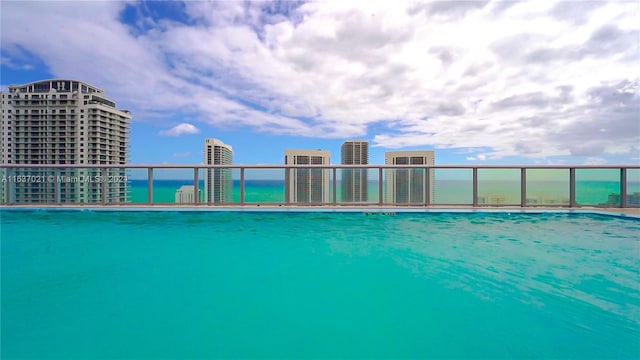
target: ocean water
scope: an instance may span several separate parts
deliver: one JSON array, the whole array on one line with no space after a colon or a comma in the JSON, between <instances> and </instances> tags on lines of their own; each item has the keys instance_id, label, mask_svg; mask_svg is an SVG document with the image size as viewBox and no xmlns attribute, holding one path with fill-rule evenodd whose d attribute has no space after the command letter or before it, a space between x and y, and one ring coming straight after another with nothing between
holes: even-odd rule
<instances>
[{"instance_id":1,"label":"ocean water","mask_svg":"<svg viewBox=\"0 0 640 360\"><path fill-rule=\"evenodd\" d=\"M285 185L283 180L247 180L245 187L245 203L285 203ZM582 205L599 205L608 203L610 194L620 194L620 183L616 181L578 181L576 185L576 201ZM450 180L448 181L436 181L432 202L436 204L472 204L473 198L471 181ZM479 181L479 196L487 198L488 202L500 202L514 204L520 204L520 185L519 181ZM547 204L557 204L568 203L569 195L569 189L568 182L556 181L533 181L528 184L529 192L527 196ZM175 203L175 191L183 185L193 185L193 180L155 180L153 186L153 203ZM147 180L131 180L129 186L129 201L133 203L148 203ZM377 203L379 198L378 181L370 181L368 189L369 202ZM236 179L233 183L233 203L240 203L240 182ZM640 182L630 181L628 185L628 195L637 192L640 200ZM339 181L336 191L338 202L341 198L341 189ZM199 185L200 189L205 188L202 180Z\"/></svg>"},{"instance_id":2,"label":"ocean water","mask_svg":"<svg viewBox=\"0 0 640 360\"><path fill-rule=\"evenodd\" d=\"M1 359L62 359L253 358L415 358L488 359L496 358L625 359L640 358L640 252L639 221L605 216L569 214L428 214L366 215L362 213L103 212L95 211L3 211L1 231Z\"/></svg>"}]
</instances>

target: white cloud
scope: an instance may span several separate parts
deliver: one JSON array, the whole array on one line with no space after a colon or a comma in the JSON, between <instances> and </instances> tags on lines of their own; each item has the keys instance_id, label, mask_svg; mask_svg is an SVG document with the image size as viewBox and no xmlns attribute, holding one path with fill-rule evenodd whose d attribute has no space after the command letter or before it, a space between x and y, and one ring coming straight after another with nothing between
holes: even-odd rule
<instances>
[{"instance_id":1,"label":"white cloud","mask_svg":"<svg viewBox=\"0 0 640 360\"><path fill-rule=\"evenodd\" d=\"M481 155L474 156L470 156L466 157L466 160L471 161L483 161L487 160L487 159L486 155L480 154Z\"/></svg>"},{"instance_id":2,"label":"white cloud","mask_svg":"<svg viewBox=\"0 0 640 360\"><path fill-rule=\"evenodd\" d=\"M606 159L598 157L588 157L584 162L585 165L604 165L608 163Z\"/></svg>"},{"instance_id":3,"label":"white cloud","mask_svg":"<svg viewBox=\"0 0 640 360\"><path fill-rule=\"evenodd\" d=\"M119 21L122 3L4 2L2 16L3 62L23 55L23 49L41 58L56 76L82 79L106 89L109 95L135 113L164 112L188 112L201 122L222 128L244 126L268 133L330 138L371 137L377 147L484 148L485 160L517 155L539 159L554 156L602 157L611 154L636 154L640 142L639 49L637 43L640 26L639 8L634 2L538 2L376 2L362 6L356 2L267 3L211 2L185 2L185 9L191 25L155 18L139 3L137 24L148 28L136 29ZM174 128L164 134L184 133ZM50 38L65 39L64 46Z\"/></svg>"},{"instance_id":4,"label":"white cloud","mask_svg":"<svg viewBox=\"0 0 640 360\"><path fill-rule=\"evenodd\" d=\"M176 136L196 134L200 133L200 130L195 126L188 123L181 123L168 130L161 131L158 135L165 136Z\"/></svg>"},{"instance_id":5,"label":"white cloud","mask_svg":"<svg viewBox=\"0 0 640 360\"><path fill-rule=\"evenodd\" d=\"M185 158L193 156L191 152L183 152L181 153L175 153L171 156L174 158Z\"/></svg>"},{"instance_id":6,"label":"white cloud","mask_svg":"<svg viewBox=\"0 0 640 360\"><path fill-rule=\"evenodd\" d=\"M1 58L0 56L0 64L14 70L30 70L34 69L34 66L30 64L19 64L17 63L13 60L7 57L2 56Z\"/></svg>"}]
</instances>

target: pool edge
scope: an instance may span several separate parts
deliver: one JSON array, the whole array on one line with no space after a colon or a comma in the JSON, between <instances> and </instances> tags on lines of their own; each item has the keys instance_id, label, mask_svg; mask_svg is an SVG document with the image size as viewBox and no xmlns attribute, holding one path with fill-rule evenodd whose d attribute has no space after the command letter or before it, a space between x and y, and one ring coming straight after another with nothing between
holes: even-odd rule
<instances>
[{"instance_id":1,"label":"pool edge","mask_svg":"<svg viewBox=\"0 0 640 360\"><path fill-rule=\"evenodd\" d=\"M323 206L262 206L258 205L248 206L165 206L159 205L129 206L81 206L75 205L23 206L13 205L11 206L0 206L0 211L31 211L35 210L58 211L85 211L118 212L152 211L163 212L173 211L196 212L311 212L360 213L385 213L389 214L402 213L524 213L529 214L546 213L592 214L640 219L640 208L547 208L543 207L537 208L505 207L469 207L465 208L455 207L438 207L422 208L400 207L371 206L367 207Z\"/></svg>"}]
</instances>

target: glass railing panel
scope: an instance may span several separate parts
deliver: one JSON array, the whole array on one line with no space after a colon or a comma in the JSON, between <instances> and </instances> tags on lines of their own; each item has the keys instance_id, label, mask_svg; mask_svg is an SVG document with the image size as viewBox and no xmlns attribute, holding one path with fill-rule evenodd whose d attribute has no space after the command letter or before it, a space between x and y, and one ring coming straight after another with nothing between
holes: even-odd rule
<instances>
[{"instance_id":1,"label":"glass railing panel","mask_svg":"<svg viewBox=\"0 0 640 360\"><path fill-rule=\"evenodd\" d=\"M520 205L521 201L521 169L489 169L483 168L478 170L478 205Z\"/></svg>"},{"instance_id":2,"label":"glass railing panel","mask_svg":"<svg viewBox=\"0 0 640 360\"><path fill-rule=\"evenodd\" d=\"M285 202L285 176L284 169L245 169L245 203L252 204L276 204Z\"/></svg>"},{"instance_id":3,"label":"glass railing panel","mask_svg":"<svg viewBox=\"0 0 640 360\"><path fill-rule=\"evenodd\" d=\"M153 168L153 196L152 200L154 205L172 205L176 204L176 196L184 192L183 199L188 197L187 193L194 191L194 169L172 168Z\"/></svg>"},{"instance_id":4,"label":"glass railing panel","mask_svg":"<svg viewBox=\"0 0 640 360\"><path fill-rule=\"evenodd\" d=\"M620 169L576 169L576 201L579 206L620 206Z\"/></svg>"},{"instance_id":5,"label":"glass railing panel","mask_svg":"<svg viewBox=\"0 0 640 360\"><path fill-rule=\"evenodd\" d=\"M285 170L286 191L285 196L286 201L293 205L309 205L332 204L333 200L332 169L298 167Z\"/></svg>"},{"instance_id":6,"label":"glass railing panel","mask_svg":"<svg viewBox=\"0 0 640 360\"><path fill-rule=\"evenodd\" d=\"M147 181L148 169L143 169L136 168L134 169L128 169L127 203L132 204L140 205L148 203L148 179Z\"/></svg>"},{"instance_id":7,"label":"glass railing panel","mask_svg":"<svg viewBox=\"0 0 640 360\"><path fill-rule=\"evenodd\" d=\"M363 205L375 203L379 201L378 173L377 169L355 168L339 168L336 173L337 183L337 203L345 205Z\"/></svg>"},{"instance_id":8,"label":"glass railing panel","mask_svg":"<svg viewBox=\"0 0 640 360\"><path fill-rule=\"evenodd\" d=\"M204 205L214 205L221 206L238 204L240 201L240 189L239 185L240 173L239 169L230 167L228 168L221 167L219 168L204 168L199 171L199 175L202 203Z\"/></svg>"},{"instance_id":9,"label":"glass railing panel","mask_svg":"<svg viewBox=\"0 0 640 360\"><path fill-rule=\"evenodd\" d=\"M86 205L148 204L148 169L128 168L36 168L0 168L0 176L5 180L0 187L0 200L3 204L28 205L48 204L75 205ZM422 206L429 198L432 205L473 205L473 172L471 168L431 168L432 178L427 177L426 168L400 168L383 170L383 183L379 184L379 168L336 168L335 190L336 204L353 205L379 204L382 189L382 203L390 205ZM277 169L245 169L244 204L278 204L311 205L334 204L333 169L309 168ZM576 201L579 206L620 206L620 168L577 168L576 173ZM570 193L569 169L547 168L526 169L526 205L531 206L568 206ZM478 204L483 205L520 205L520 169L478 168ZM194 168L153 168L153 205L195 204ZM200 168L198 172L198 194L201 204L206 204L205 193L207 173L220 175L211 204L241 204L240 168L210 169ZM640 169L628 169L626 179L627 207L640 207Z\"/></svg>"},{"instance_id":10,"label":"glass railing panel","mask_svg":"<svg viewBox=\"0 0 640 360\"><path fill-rule=\"evenodd\" d=\"M632 207L640 207L640 169L627 169L627 180L626 184L627 188L627 206Z\"/></svg>"},{"instance_id":11,"label":"glass railing panel","mask_svg":"<svg viewBox=\"0 0 640 360\"><path fill-rule=\"evenodd\" d=\"M434 174L433 180L434 188L432 192L433 196L433 205L473 205L473 174L472 169L439 169L437 168L432 170Z\"/></svg>"},{"instance_id":12,"label":"glass railing panel","mask_svg":"<svg viewBox=\"0 0 640 360\"><path fill-rule=\"evenodd\" d=\"M204 201L204 179L205 173L203 169L198 169L198 181L196 186L194 169L170 169L172 179L158 179L157 183L161 185L163 189L158 189L162 194L163 198L161 203L165 205L166 201L171 201L171 204L180 205L196 205L196 199L199 205ZM155 197L156 189L156 173L160 169L154 169L154 204L157 202Z\"/></svg>"},{"instance_id":13,"label":"glass railing panel","mask_svg":"<svg viewBox=\"0 0 640 360\"><path fill-rule=\"evenodd\" d=\"M570 186L569 182L570 176L569 169L526 169L526 204L529 206L569 206L570 200Z\"/></svg>"},{"instance_id":14,"label":"glass railing panel","mask_svg":"<svg viewBox=\"0 0 640 360\"><path fill-rule=\"evenodd\" d=\"M126 204L128 201L130 183L128 170L125 168L107 168L99 170L99 175L100 182L104 182L104 185L100 184L100 193L102 196L102 190L104 189L104 203L108 205ZM101 203L103 199L100 199Z\"/></svg>"},{"instance_id":15,"label":"glass railing panel","mask_svg":"<svg viewBox=\"0 0 640 360\"><path fill-rule=\"evenodd\" d=\"M7 193L5 196L10 204L25 205L36 204L49 205L57 204L56 184L58 180L58 175L57 171L50 168L13 168L8 171L6 180L9 184L3 184Z\"/></svg>"},{"instance_id":16,"label":"glass railing panel","mask_svg":"<svg viewBox=\"0 0 640 360\"><path fill-rule=\"evenodd\" d=\"M236 205L241 203L241 182L240 184L241 176L241 170L238 168L235 168L231 169L231 176L232 180L231 184L232 188L232 200L231 204L236 204Z\"/></svg>"},{"instance_id":17,"label":"glass railing panel","mask_svg":"<svg viewBox=\"0 0 640 360\"><path fill-rule=\"evenodd\" d=\"M206 200L205 193L206 190L205 181L207 173L205 168L199 168L198 171L198 188L199 204L205 204Z\"/></svg>"},{"instance_id":18,"label":"glass railing panel","mask_svg":"<svg viewBox=\"0 0 640 360\"><path fill-rule=\"evenodd\" d=\"M367 199L368 203L374 204L378 204L382 200L380 196L380 189L382 188L384 194L384 188L383 190L384 182L384 172L383 175L383 183L380 182L380 170L376 168L367 169L367 178L368 182L367 189Z\"/></svg>"},{"instance_id":19,"label":"glass railing panel","mask_svg":"<svg viewBox=\"0 0 640 360\"><path fill-rule=\"evenodd\" d=\"M329 194L328 199L323 198L320 203L325 204L329 204L333 205L334 197L337 204L340 195L339 192L340 185L337 180L337 169L336 172L336 177L334 180L334 174L333 169L326 169L324 171L329 178Z\"/></svg>"},{"instance_id":20,"label":"glass railing panel","mask_svg":"<svg viewBox=\"0 0 640 360\"><path fill-rule=\"evenodd\" d=\"M388 205L413 206L424 205L426 202L426 196L429 186L427 179L427 170L424 168L399 168L395 169L384 169L384 197L383 202Z\"/></svg>"},{"instance_id":21,"label":"glass railing panel","mask_svg":"<svg viewBox=\"0 0 640 360\"><path fill-rule=\"evenodd\" d=\"M12 173L12 169L4 168L0 167L0 179L2 180L0 183L0 204L9 204L8 194L10 193L10 187L8 187L8 175Z\"/></svg>"}]
</instances>

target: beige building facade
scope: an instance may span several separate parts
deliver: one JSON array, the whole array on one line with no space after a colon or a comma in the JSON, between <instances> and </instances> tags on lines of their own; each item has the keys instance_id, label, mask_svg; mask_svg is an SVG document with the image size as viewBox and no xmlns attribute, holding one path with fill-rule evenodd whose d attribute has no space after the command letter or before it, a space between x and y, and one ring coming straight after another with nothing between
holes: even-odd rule
<instances>
[{"instance_id":1,"label":"beige building facade","mask_svg":"<svg viewBox=\"0 0 640 360\"><path fill-rule=\"evenodd\" d=\"M421 168L406 169L390 169L386 170L385 203L402 204L411 205L424 204L427 200L426 196L428 191L433 202L433 176L431 176L427 182L427 172ZM431 150L425 150L421 151L399 151L385 152L385 164L390 165L435 165L435 152Z\"/></svg>"},{"instance_id":2,"label":"beige building facade","mask_svg":"<svg viewBox=\"0 0 640 360\"><path fill-rule=\"evenodd\" d=\"M305 168L285 169L285 179L288 190L285 195L287 202L293 203L310 204L328 203L331 201L330 186L330 169ZM303 150L287 149L285 152L285 165L330 165L330 152L322 150Z\"/></svg>"},{"instance_id":3,"label":"beige building facade","mask_svg":"<svg viewBox=\"0 0 640 360\"><path fill-rule=\"evenodd\" d=\"M61 79L54 79L9 86L9 91L0 93L1 132L0 137L0 163L8 164L76 165L80 164L103 165L127 165L129 158L131 113L126 110L119 110L114 102L101 89L80 81ZM2 184L1 200L16 203L95 203L104 201L108 203L127 202L127 178L125 169L109 169L104 172L98 169L23 169L3 169L3 175L16 180L38 180L34 181L9 181Z\"/></svg>"},{"instance_id":4,"label":"beige building facade","mask_svg":"<svg viewBox=\"0 0 640 360\"><path fill-rule=\"evenodd\" d=\"M204 201L207 203L219 204L224 203L233 203L233 187L232 170L230 169L205 169L204 194ZM211 138L207 138L204 144L204 165L232 165L233 161L233 150L231 146L226 144L219 139Z\"/></svg>"}]
</instances>

